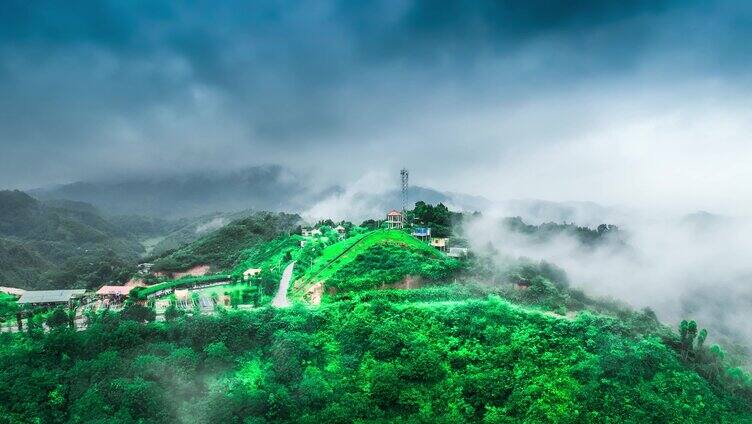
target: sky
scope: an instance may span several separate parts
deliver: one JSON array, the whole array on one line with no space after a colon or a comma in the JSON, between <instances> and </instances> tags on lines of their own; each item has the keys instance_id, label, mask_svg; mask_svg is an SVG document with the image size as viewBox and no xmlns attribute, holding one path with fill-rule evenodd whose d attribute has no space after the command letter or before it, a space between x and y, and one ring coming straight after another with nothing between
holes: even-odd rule
<instances>
[{"instance_id":1,"label":"sky","mask_svg":"<svg viewBox=\"0 0 752 424\"><path fill-rule=\"evenodd\" d=\"M0 3L0 187L25 189L56 183L203 170L208 172L264 164L280 164L324 182L357 181L369 173L395 173L404 165L421 185L496 199L535 198L557 201L577 200L666 212L703 210L734 216L752 216L752 142L752 72L752 3L739 1L402 1L280 1L224 2L86 1L70 2L6 0Z\"/></svg>"}]
</instances>

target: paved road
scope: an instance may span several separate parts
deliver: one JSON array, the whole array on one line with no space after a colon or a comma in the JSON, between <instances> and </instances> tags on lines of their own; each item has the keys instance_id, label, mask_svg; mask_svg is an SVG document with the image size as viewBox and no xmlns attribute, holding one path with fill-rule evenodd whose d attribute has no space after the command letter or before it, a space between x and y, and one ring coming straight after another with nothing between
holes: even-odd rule
<instances>
[{"instance_id":1,"label":"paved road","mask_svg":"<svg viewBox=\"0 0 752 424\"><path fill-rule=\"evenodd\" d=\"M272 305L276 307L287 307L291 305L290 301L287 297L288 292L295 262L293 261L287 266L283 272L278 291L272 301Z\"/></svg>"}]
</instances>

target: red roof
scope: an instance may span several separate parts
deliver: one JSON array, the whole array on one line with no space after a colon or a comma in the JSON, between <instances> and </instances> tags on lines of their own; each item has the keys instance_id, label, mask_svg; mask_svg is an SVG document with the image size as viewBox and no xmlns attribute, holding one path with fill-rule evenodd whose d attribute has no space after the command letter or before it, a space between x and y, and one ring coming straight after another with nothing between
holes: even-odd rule
<instances>
[{"instance_id":1,"label":"red roof","mask_svg":"<svg viewBox=\"0 0 752 424\"><path fill-rule=\"evenodd\" d=\"M387 215L388 216L401 216L402 214L396 210L392 209Z\"/></svg>"}]
</instances>

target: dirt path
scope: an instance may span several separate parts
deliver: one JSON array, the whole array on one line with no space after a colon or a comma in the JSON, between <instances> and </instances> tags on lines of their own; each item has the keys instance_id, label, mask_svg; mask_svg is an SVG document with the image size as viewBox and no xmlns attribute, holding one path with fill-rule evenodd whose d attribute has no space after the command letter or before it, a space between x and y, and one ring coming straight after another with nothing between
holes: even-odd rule
<instances>
[{"instance_id":1,"label":"dirt path","mask_svg":"<svg viewBox=\"0 0 752 424\"><path fill-rule=\"evenodd\" d=\"M291 304L287 296L294 267L295 263L294 261L287 266L283 272L278 291L272 301L272 305L276 307L287 307Z\"/></svg>"}]
</instances>

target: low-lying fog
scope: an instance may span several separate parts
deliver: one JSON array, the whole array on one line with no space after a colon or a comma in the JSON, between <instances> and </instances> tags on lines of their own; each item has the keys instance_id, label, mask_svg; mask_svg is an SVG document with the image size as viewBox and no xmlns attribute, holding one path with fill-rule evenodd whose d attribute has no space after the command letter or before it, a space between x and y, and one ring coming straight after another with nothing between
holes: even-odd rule
<instances>
[{"instance_id":1,"label":"low-lying fog","mask_svg":"<svg viewBox=\"0 0 752 424\"><path fill-rule=\"evenodd\" d=\"M505 256L522 257L553 262L566 270L574 286L584 289L588 294L622 300L636 308L651 307L664 323L673 325L683 319L696 319L699 325L710 329L711 337L722 338L727 336L748 348L752 347L752 328L748 324L752 314L752 224L749 220L726 218L698 212L684 217L670 218L651 218L643 216L623 216L624 222L617 222L627 246L620 246L616 239L592 248L585 248L571 236L561 235L546 243L536 243L519 234L507 231L499 222L499 216L487 216L468 225L467 232L473 246L481 247L491 243L499 250L500 259Z\"/></svg>"},{"instance_id":2,"label":"low-lying fog","mask_svg":"<svg viewBox=\"0 0 752 424\"><path fill-rule=\"evenodd\" d=\"M482 248L490 242L499 252L499 259L524 257L552 262L565 269L573 286L584 289L589 295L616 299L638 309L646 307L653 309L664 323L673 326L683 319L693 319L710 330L710 339L739 342L745 348L752 349L752 328L747 324L752 316L752 220L726 217L701 212L682 216L660 216L647 212L583 202L506 201L491 203L483 213L482 218L467 225L466 232L473 247ZM385 203L381 197L395 186L388 175L368 174L338 192L320 200L302 215L311 222L321 216L357 221L381 216ZM573 237L560 235L545 243L530 240L523 235L508 231L501 223L501 218L520 215L528 224L565 221L594 228L600 223L619 225L621 241L611 240L594 247L584 247ZM392 207L399 207L399 197L393 194ZM452 205L449 199L449 207L457 211L463 205Z\"/></svg>"}]
</instances>

